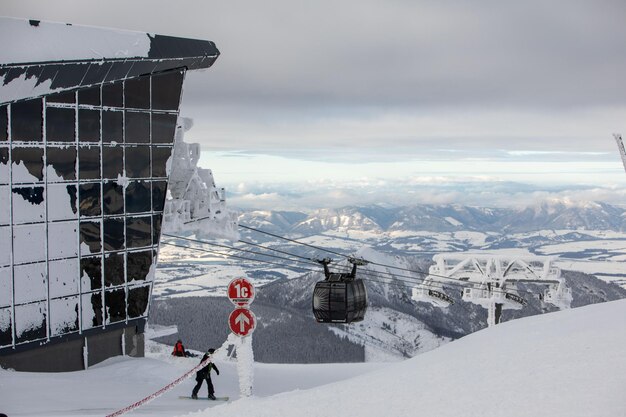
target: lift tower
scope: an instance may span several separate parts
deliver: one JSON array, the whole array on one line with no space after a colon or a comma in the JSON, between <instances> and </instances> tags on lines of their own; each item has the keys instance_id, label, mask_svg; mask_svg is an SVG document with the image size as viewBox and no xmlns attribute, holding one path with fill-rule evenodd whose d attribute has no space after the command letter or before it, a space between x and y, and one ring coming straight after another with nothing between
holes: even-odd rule
<instances>
[{"instance_id":1,"label":"lift tower","mask_svg":"<svg viewBox=\"0 0 626 417\"><path fill-rule=\"evenodd\" d=\"M526 300L518 294L517 283L530 283L548 285L548 288L539 296L546 302L561 308L569 308L572 300L571 290L566 286L559 269L552 264L552 259L537 257L515 258L481 254L466 254L438 254L433 257L435 264L430 267L428 276L425 280L428 284L428 290L423 287L414 289L412 298L417 301L424 301L440 307L445 307L452 304L452 300L442 291L446 284L456 280L458 284L466 285L461 294L463 300L480 305L488 310L488 325L492 326L499 323L503 309L521 309L527 304Z\"/></svg>"}]
</instances>

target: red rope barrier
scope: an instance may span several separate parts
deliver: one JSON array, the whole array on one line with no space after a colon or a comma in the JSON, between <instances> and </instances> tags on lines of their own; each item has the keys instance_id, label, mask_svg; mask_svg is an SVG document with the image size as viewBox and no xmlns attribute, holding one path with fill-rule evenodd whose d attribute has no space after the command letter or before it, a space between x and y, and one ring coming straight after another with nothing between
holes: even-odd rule
<instances>
[{"instance_id":1,"label":"red rope barrier","mask_svg":"<svg viewBox=\"0 0 626 417\"><path fill-rule=\"evenodd\" d=\"M134 409L146 404L151 401L157 398L174 387L182 382L195 372L196 372L201 368L207 365L211 361L212 357L210 355L206 360L201 362L200 364L193 368L177 379L169 384L165 386L156 392L130 405L111 414L107 415L107 417L114 417L122 415Z\"/></svg>"}]
</instances>

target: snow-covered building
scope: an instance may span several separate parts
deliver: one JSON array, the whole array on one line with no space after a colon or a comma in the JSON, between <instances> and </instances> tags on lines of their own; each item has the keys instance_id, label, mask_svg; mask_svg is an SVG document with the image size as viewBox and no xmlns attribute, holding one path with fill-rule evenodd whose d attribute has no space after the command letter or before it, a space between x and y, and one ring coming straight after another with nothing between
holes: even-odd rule
<instances>
[{"instance_id":1,"label":"snow-covered building","mask_svg":"<svg viewBox=\"0 0 626 417\"><path fill-rule=\"evenodd\" d=\"M48 371L77 370L119 354L143 356L143 330L147 317L168 184L168 163L172 153L185 71L211 67L220 53L211 41L178 38L151 34L0 17L0 38L7 40L0 50L0 365L19 370Z\"/></svg>"}]
</instances>

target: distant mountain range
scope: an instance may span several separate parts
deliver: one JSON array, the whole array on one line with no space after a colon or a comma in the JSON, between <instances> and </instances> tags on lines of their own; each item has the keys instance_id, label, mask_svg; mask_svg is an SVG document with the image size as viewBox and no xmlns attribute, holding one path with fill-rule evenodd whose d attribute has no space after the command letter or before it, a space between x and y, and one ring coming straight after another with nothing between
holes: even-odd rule
<instances>
[{"instance_id":1,"label":"distant mountain range","mask_svg":"<svg viewBox=\"0 0 626 417\"><path fill-rule=\"evenodd\" d=\"M283 211L247 211L241 214L239 220L241 224L259 228L274 233L289 233L301 235L316 235L331 230L382 232L405 231L422 231L445 232L459 231L502 232L526 232L549 229L564 230L607 230L622 231L626 230L626 211L621 208L600 202L573 203L568 201L558 200L545 202L521 209L490 208L455 205L421 205L397 207L380 206L376 205L361 207L350 206L337 209L321 209L310 213Z\"/></svg>"},{"instance_id":2,"label":"distant mountain range","mask_svg":"<svg viewBox=\"0 0 626 417\"><path fill-rule=\"evenodd\" d=\"M454 304L446 308L435 307L427 303L412 301L410 284L391 269L372 269L367 265L360 270L370 273L386 273L385 281L364 275L368 296L368 311L363 322L346 325L329 325L316 323L311 311L311 299L315 283L324 278L321 272L308 273L292 279L280 279L260 287L252 307L260 323L253 340L256 360L262 362L280 362L303 363L396 360L413 356L435 348L450 341L486 327L487 311L477 305L461 301L458 288L444 285L444 290L455 300ZM224 297L166 297L153 302L150 319L151 324L178 325L179 334L161 338L162 342L173 344L177 338L182 338L189 347L200 350L208 346L221 346L228 333L225 323L232 306ZM564 271L563 275L573 294L573 307L625 298L626 290L580 272ZM544 286L518 284L528 304L521 310L504 310L503 321L558 310L553 306L542 302L538 296L543 290ZM370 250L366 256L389 265L415 270L425 268L428 261L380 254Z\"/></svg>"},{"instance_id":3,"label":"distant mountain range","mask_svg":"<svg viewBox=\"0 0 626 417\"><path fill-rule=\"evenodd\" d=\"M216 254L165 246L160 252L151 322L161 324L178 324L181 337L190 342L191 347L213 345L218 346L227 336L223 324L231 307L223 297L223 288L230 279L244 273L260 288L254 306L261 323L254 340L258 360L268 362L306 362L395 360L421 353L486 326L486 311L478 306L461 301L458 288L446 288L446 292L456 300L456 304L444 309L411 300L410 291L395 270L386 271L386 280L367 280L369 310L365 321L349 326L326 326L315 323L311 311L311 295L315 282L322 279L321 268L301 260L330 256L325 250L331 249L336 267L346 262L335 254L356 254L385 265L395 265L409 271L427 271L434 254L448 252L487 252L505 256L553 256L574 296L572 307L626 297L626 290L606 281L626 286L624 261L626 257L625 210L605 203L574 203L567 201L550 201L521 209L485 208L454 205L419 205L400 207L381 205L318 210L310 213L285 211L245 211L239 217L240 224L299 241L305 245L240 228L242 241L253 242L254 248L240 242L229 250L223 247ZM525 296L529 305L520 311L504 311L503 320L556 310L538 299L543 287L526 286L535 295ZM208 323L219 317L213 328L195 317L201 309ZM223 258L226 251L236 257ZM274 342L279 339L283 341L278 348ZM360 268L367 272L370 265Z\"/></svg>"}]
</instances>

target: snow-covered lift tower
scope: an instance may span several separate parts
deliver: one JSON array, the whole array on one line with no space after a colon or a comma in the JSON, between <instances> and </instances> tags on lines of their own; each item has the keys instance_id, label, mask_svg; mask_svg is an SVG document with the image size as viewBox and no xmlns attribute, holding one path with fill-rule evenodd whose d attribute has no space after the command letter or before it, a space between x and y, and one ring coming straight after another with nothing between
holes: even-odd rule
<instances>
[{"instance_id":1,"label":"snow-covered lift tower","mask_svg":"<svg viewBox=\"0 0 626 417\"><path fill-rule=\"evenodd\" d=\"M424 283L432 286L435 282L442 286L453 280L458 280L460 284L464 283L467 287L462 290L462 299L482 306L488 310L488 326L499 323L502 309L521 309L527 304L525 299L519 295L516 284L520 282L545 284L549 286L542 295L544 301L560 308L569 308L572 300L571 290L566 286L558 268L553 266L551 259L535 257L525 258L510 258L487 255L457 254L439 254L434 257L435 264L430 267L429 274ZM417 301L427 301L437 306L446 306L451 303L444 303L441 296L432 296L432 292L444 292L427 289L418 289L413 291L413 298Z\"/></svg>"}]
</instances>

